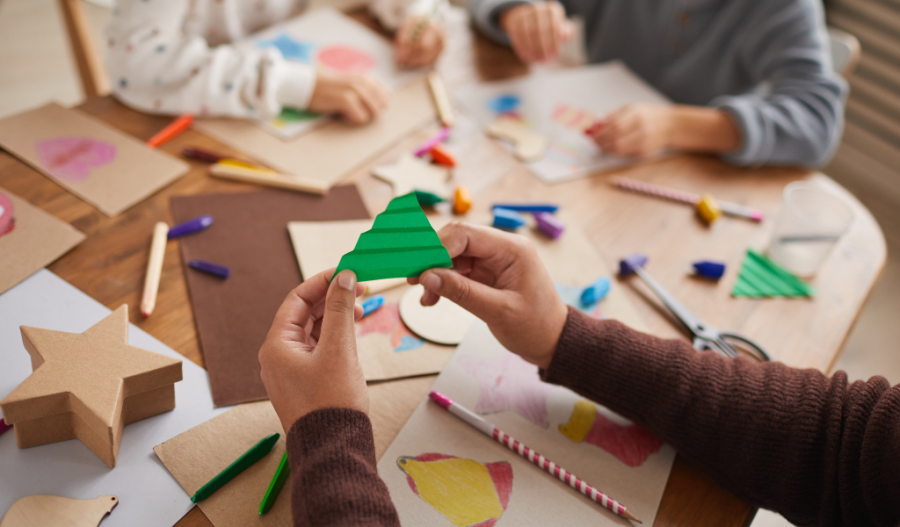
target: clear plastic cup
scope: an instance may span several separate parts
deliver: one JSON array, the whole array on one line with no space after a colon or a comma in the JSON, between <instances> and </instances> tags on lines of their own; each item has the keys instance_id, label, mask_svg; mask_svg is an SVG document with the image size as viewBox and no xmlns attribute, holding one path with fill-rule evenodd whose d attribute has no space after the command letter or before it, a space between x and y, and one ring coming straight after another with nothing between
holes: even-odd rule
<instances>
[{"instance_id":1,"label":"clear plastic cup","mask_svg":"<svg viewBox=\"0 0 900 527\"><path fill-rule=\"evenodd\" d=\"M775 224L768 254L773 260L799 276L811 276L816 273L840 238L849 228L854 218L853 210L841 197L817 185L807 182L793 182L785 187L782 208Z\"/></svg>"}]
</instances>

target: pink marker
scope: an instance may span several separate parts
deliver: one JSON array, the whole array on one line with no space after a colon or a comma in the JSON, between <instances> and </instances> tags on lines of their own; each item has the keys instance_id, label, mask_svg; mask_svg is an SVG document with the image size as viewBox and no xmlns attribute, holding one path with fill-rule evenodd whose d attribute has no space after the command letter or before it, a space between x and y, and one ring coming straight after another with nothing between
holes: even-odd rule
<instances>
[{"instance_id":1,"label":"pink marker","mask_svg":"<svg viewBox=\"0 0 900 527\"><path fill-rule=\"evenodd\" d=\"M633 522L643 523L627 511L625 506L603 494L577 477L513 438L479 416L436 391L432 391L428 394L431 400L452 414L553 476L614 513Z\"/></svg>"},{"instance_id":2,"label":"pink marker","mask_svg":"<svg viewBox=\"0 0 900 527\"><path fill-rule=\"evenodd\" d=\"M414 155L418 157L422 157L433 149L437 145L443 142L449 136L450 128L445 126L439 133L422 144L414 151Z\"/></svg>"}]
</instances>

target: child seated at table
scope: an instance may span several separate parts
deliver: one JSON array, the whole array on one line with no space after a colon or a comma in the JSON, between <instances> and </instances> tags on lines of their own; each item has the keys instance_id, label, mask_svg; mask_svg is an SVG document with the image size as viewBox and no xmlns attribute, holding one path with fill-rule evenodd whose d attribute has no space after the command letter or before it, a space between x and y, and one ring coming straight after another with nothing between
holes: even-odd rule
<instances>
[{"instance_id":1,"label":"child seated at table","mask_svg":"<svg viewBox=\"0 0 900 527\"><path fill-rule=\"evenodd\" d=\"M340 74L317 72L314 66L285 59L276 47L241 51L228 44L300 13L307 6L307 0L119 0L108 30L108 65L116 97L128 105L150 113L253 118L269 118L277 115L286 107L322 113L336 113L352 123L365 123L374 118L388 103L389 93L381 83L364 74ZM439 19L447 7L446 0L374 0L370 9L387 28L397 30L395 40L396 60L401 67L415 68L433 63L442 51L444 35ZM434 9L437 15L429 18L424 28L417 31L418 22ZM411 36L416 32L420 33L414 41Z\"/></svg>"},{"instance_id":2,"label":"child seated at table","mask_svg":"<svg viewBox=\"0 0 900 527\"><path fill-rule=\"evenodd\" d=\"M566 15L583 17L588 60L595 63L618 59L676 103L672 105L631 104L611 113L586 131L605 152L626 156L647 156L663 149L715 153L732 164L754 166L771 164L815 167L827 163L841 138L846 84L832 69L821 0L566 0L547 2L515 0L470 0L470 9L478 28L497 41L510 44L522 61L539 62L554 59L573 31Z\"/></svg>"}]
</instances>

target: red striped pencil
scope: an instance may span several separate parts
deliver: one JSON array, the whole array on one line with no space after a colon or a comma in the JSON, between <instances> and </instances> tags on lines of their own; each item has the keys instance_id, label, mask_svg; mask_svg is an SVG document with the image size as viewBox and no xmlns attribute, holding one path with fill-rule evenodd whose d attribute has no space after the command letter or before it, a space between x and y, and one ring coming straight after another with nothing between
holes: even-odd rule
<instances>
[{"instance_id":1,"label":"red striped pencil","mask_svg":"<svg viewBox=\"0 0 900 527\"><path fill-rule=\"evenodd\" d=\"M482 418L438 392L432 390L429 394L430 399L449 412L496 441L565 483L617 515L634 522L643 523L626 510L625 506L600 492L579 478L513 438Z\"/></svg>"},{"instance_id":2,"label":"red striped pencil","mask_svg":"<svg viewBox=\"0 0 900 527\"><path fill-rule=\"evenodd\" d=\"M675 201L686 203L696 206L701 199L700 195L656 185L625 177L615 177L610 181L620 188ZM752 220L758 222L763 220L764 215L762 211L734 203L716 200L719 208L726 214Z\"/></svg>"}]
</instances>

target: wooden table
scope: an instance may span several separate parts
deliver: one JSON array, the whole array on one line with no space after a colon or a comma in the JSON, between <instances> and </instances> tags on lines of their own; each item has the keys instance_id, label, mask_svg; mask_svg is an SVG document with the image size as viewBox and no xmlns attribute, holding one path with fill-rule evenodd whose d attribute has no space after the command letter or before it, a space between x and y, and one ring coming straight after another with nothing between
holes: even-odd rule
<instances>
[{"instance_id":1,"label":"wooden table","mask_svg":"<svg viewBox=\"0 0 900 527\"><path fill-rule=\"evenodd\" d=\"M884 264L886 252L883 235L870 213L842 188L823 175L792 169L739 169L703 156L683 156L637 165L615 173L691 191L707 191L724 200L739 202L764 210L770 217L761 225L727 217L706 228L689 207L626 193L609 186L610 172L553 186L545 185L495 143L478 135L466 144L455 178L475 192L475 212L487 212L493 200L560 202L584 231L612 269L624 255L639 251L650 255L649 272L708 323L750 335L786 364L829 371ZM138 314L152 227L157 220L172 223L168 198L187 194L248 191L256 187L209 178L205 166L196 163L188 175L117 217L108 217L5 152L0 152L0 185L89 235L82 244L49 267L53 272L111 309L129 303L132 322L199 365L204 365L176 244L168 244L155 315L143 321ZM852 228L835 249L814 282L819 292L816 300L732 299L729 294L747 246L763 249L786 183L807 178L847 196L857 215ZM716 485L709 477L676 458L655 526L746 526L756 510ZM506 49L472 35L464 25L451 29L451 45L439 68L451 86L473 78L496 79L528 72ZM371 408L379 457L430 387L433 377L370 385ZM144 141L171 120L134 112L109 97L89 99L80 109ZM371 213L381 211L392 196L388 185L368 176L370 166L392 160L438 130L436 123L397 144L347 178L358 185ZM666 337L683 336L652 294L642 284L622 280L613 286L624 288L654 334ZM689 277L690 262L704 257L728 262L728 272L720 285ZM225 147L190 130L161 148L174 155L189 144L228 152ZM181 527L211 525L196 507L177 524Z\"/></svg>"}]
</instances>

